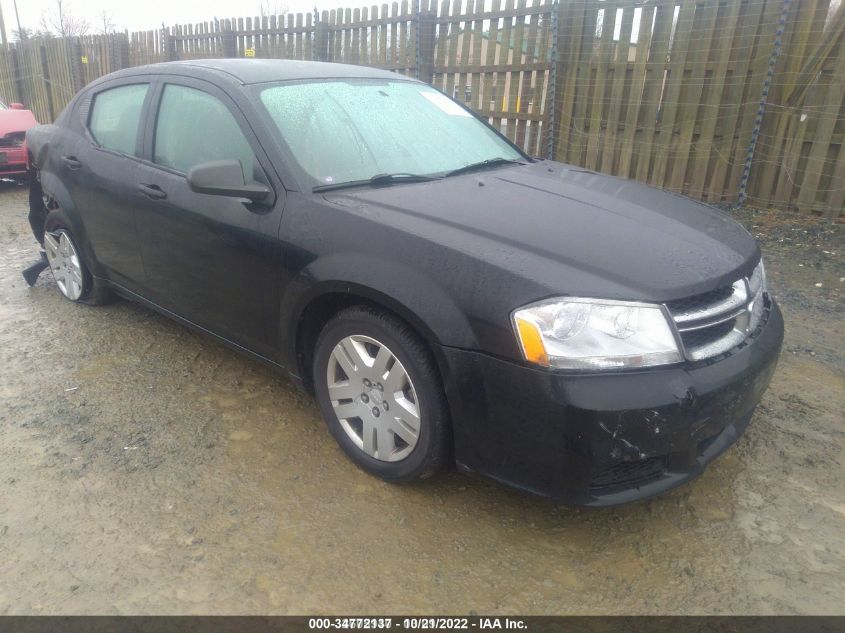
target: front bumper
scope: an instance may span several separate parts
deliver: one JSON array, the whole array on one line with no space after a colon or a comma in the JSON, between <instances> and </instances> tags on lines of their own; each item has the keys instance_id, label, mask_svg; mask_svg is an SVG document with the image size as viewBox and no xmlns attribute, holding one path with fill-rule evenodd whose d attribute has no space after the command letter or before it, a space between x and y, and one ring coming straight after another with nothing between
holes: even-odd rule
<instances>
[{"instance_id":1,"label":"front bumper","mask_svg":"<svg viewBox=\"0 0 845 633\"><path fill-rule=\"evenodd\" d=\"M457 465L464 470L479 473L504 483L573 505L612 505L654 496L692 479L742 435L774 372L783 338L783 318L773 301L762 325L746 344L721 360L668 368L588 375L539 370L474 352L444 347L446 388L452 414Z\"/></svg>"},{"instance_id":2,"label":"front bumper","mask_svg":"<svg viewBox=\"0 0 845 633\"><path fill-rule=\"evenodd\" d=\"M0 178L25 175L28 167L27 162L27 155L25 147L0 147Z\"/></svg>"}]
</instances>

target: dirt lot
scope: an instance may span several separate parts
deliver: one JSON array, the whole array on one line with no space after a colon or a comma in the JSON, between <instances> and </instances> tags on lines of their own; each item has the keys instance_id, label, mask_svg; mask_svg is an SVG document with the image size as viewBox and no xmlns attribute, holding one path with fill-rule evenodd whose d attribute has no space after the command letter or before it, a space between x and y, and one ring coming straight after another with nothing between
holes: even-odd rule
<instances>
[{"instance_id":1,"label":"dirt lot","mask_svg":"<svg viewBox=\"0 0 845 633\"><path fill-rule=\"evenodd\" d=\"M0 190L0 425L0 613L383 613L387 612L514 613L845 613L845 344L843 340L845 228L790 216L739 214L766 249L770 284L786 315L787 337L778 372L745 437L697 481L656 500L607 510L569 509L452 473L415 487L395 487L365 475L346 460L328 434L313 403L278 374L145 309L122 301L97 309L62 301L48 272L29 290L19 273L37 254L25 217L25 191L8 186Z\"/></svg>"}]
</instances>

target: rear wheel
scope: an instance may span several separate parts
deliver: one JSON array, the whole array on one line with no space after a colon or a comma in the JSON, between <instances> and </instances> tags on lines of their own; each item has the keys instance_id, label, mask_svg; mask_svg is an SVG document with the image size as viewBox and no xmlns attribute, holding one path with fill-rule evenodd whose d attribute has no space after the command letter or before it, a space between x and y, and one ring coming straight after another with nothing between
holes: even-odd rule
<instances>
[{"instance_id":1,"label":"rear wheel","mask_svg":"<svg viewBox=\"0 0 845 633\"><path fill-rule=\"evenodd\" d=\"M70 301L98 305L108 301L110 293L103 283L92 276L81 255L77 243L72 234L67 221L61 210L54 210L49 213L45 222L43 243L50 268L60 293Z\"/></svg>"},{"instance_id":2,"label":"rear wheel","mask_svg":"<svg viewBox=\"0 0 845 633\"><path fill-rule=\"evenodd\" d=\"M48 261L59 290L66 298L72 301L78 301L81 297L84 290L88 290L86 281L83 277L81 261L74 245L67 231L61 229L54 232L45 233L44 244Z\"/></svg>"},{"instance_id":3,"label":"rear wheel","mask_svg":"<svg viewBox=\"0 0 845 633\"><path fill-rule=\"evenodd\" d=\"M326 326L317 341L313 367L313 377L318 404L332 434L349 457L368 472L390 481L407 482L430 476L445 464L448 453L448 416L445 397L433 360L419 337L405 324L391 315L368 307L353 307L339 313Z\"/></svg>"}]
</instances>

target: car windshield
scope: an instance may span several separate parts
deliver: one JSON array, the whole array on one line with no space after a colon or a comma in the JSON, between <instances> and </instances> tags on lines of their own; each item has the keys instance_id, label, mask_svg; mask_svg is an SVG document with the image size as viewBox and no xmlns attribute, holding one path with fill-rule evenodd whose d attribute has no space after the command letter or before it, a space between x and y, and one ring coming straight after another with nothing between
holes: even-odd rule
<instances>
[{"instance_id":1,"label":"car windshield","mask_svg":"<svg viewBox=\"0 0 845 633\"><path fill-rule=\"evenodd\" d=\"M260 98L294 157L316 186L367 180L379 175L394 174L426 176L443 175L466 166L483 163L495 166L525 159L523 155L466 110L434 89L416 82L366 79L362 80L335 80L281 83L260 88Z\"/></svg>"}]
</instances>

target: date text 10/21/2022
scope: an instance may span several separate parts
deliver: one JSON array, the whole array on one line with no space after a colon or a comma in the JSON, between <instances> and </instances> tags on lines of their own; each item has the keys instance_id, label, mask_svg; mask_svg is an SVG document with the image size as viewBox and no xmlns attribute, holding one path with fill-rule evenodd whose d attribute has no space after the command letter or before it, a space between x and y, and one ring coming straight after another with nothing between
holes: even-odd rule
<instances>
[{"instance_id":1,"label":"date text 10/21/2022","mask_svg":"<svg viewBox=\"0 0 845 633\"><path fill-rule=\"evenodd\" d=\"M308 630L333 629L390 629L394 627L409 630L467 630L471 629L488 630L522 630L527 628L526 622L521 618L478 617L473 618L461 617L452 618L446 617L420 617L395 619L388 617L380 617L368 618L364 617L354 618L343 617L337 618L321 618L308 618Z\"/></svg>"}]
</instances>

